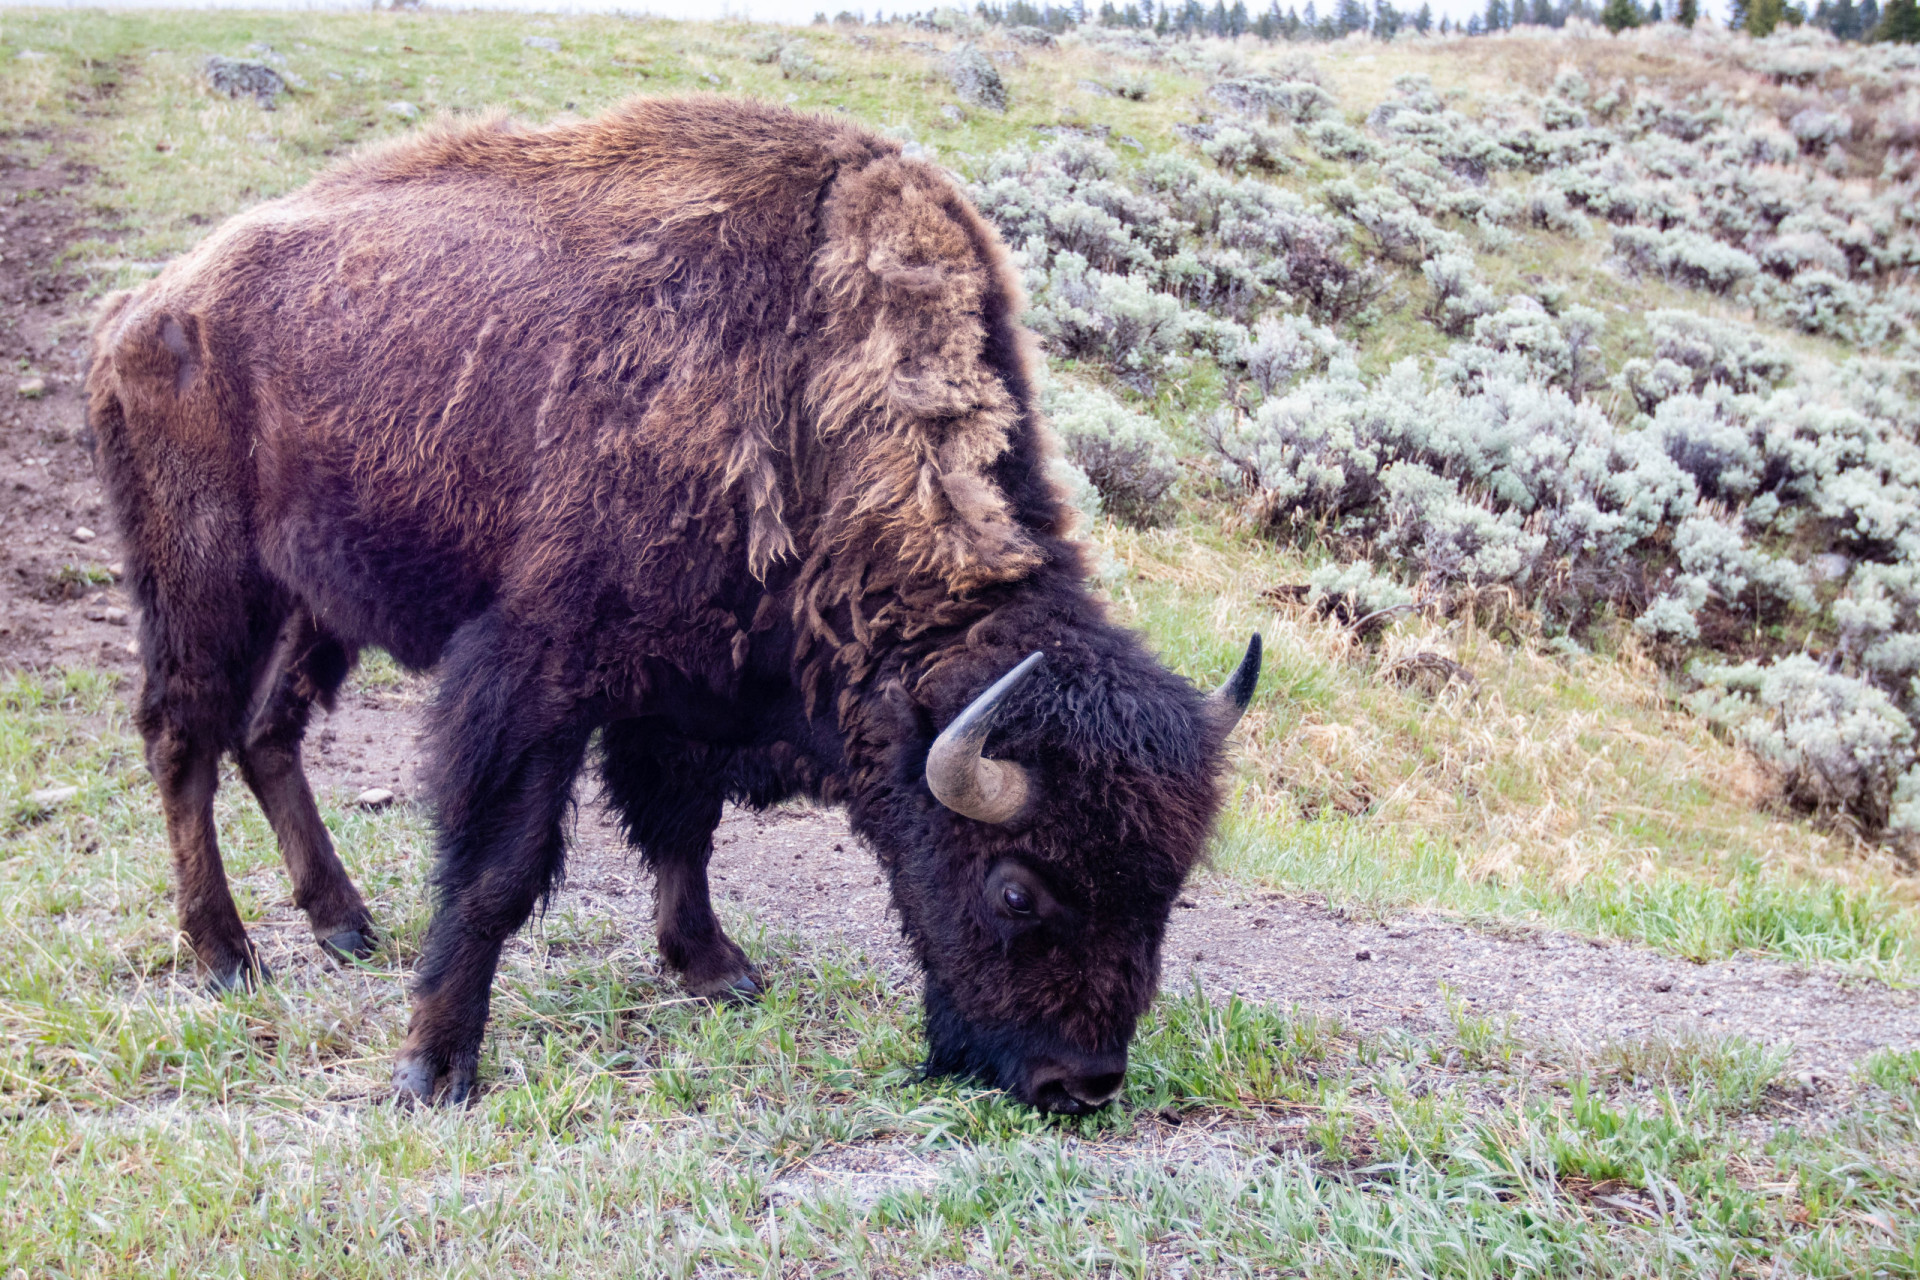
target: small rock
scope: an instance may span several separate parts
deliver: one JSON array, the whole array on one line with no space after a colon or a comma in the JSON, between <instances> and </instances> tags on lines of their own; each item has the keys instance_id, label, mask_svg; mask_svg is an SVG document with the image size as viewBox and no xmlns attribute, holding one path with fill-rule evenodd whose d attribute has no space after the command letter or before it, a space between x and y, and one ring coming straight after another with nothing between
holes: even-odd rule
<instances>
[{"instance_id":1,"label":"small rock","mask_svg":"<svg viewBox=\"0 0 1920 1280\"><path fill-rule=\"evenodd\" d=\"M235 99L250 95L262 110L275 110L275 98L287 88L284 80L273 67L262 61L212 56L203 65L203 73L208 85L213 91Z\"/></svg>"},{"instance_id":2,"label":"small rock","mask_svg":"<svg viewBox=\"0 0 1920 1280\"><path fill-rule=\"evenodd\" d=\"M1372 951L1363 949L1356 952L1354 958L1358 961L1369 961L1373 959Z\"/></svg>"},{"instance_id":3,"label":"small rock","mask_svg":"<svg viewBox=\"0 0 1920 1280\"><path fill-rule=\"evenodd\" d=\"M523 38L523 45L527 47L556 53L561 51L561 42L556 38L541 36L529 36Z\"/></svg>"},{"instance_id":4,"label":"small rock","mask_svg":"<svg viewBox=\"0 0 1920 1280\"><path fill-rule=\"evenodd\" d=\"M93 541L97 536L96 532L90 528L81 525L72 531L71 536L74 540L83 543Z\"/></svg>"},{"instance_id":5,"label":"small rock","mask_svg":"<svg viewBox=\"0 0 1920 1280\"><path fill-rule=\"evenodd\" d=\"M1844 554L1828 552L1812 557L1809 563L1819 581L1828 582L1844 579L1850 573L1853 563L1852 559Z\"/></svg>"},{"instance_id":6,"label":"small rock","mask_svg":"<svg viewBox=\"0 0 1920 1280\"><path fill-rule=\"evenodd\" d=\"M125 608L110 606L102 611L102 620L110 625L121 626L129 625L129 612Z\"/></svg>"},{"instance_id":7,"label":"small rock","mask_svg":"<svg viewBox=\"0 0 1920 1280\"><path fill-rule=\"evenodd\" d=\"M957 95L968 105L999 112L1005 110L1007 104L1005 84L993 61L971 44L961 44L946 59L948 77Z\"/></svg>"},{"instance_id":8,"label":"small rock","mask_svg":"<svg viewBox=\"0 0 1920 1280\"><path fill-rule=\"evenodd\" d=\"M1185 909L1195 909L1197 905L1192 899L1183 897L1177 900L1175 905L1180 908Z\"/></svg>"},{"instance_id":9,"label":"small rock","mask_svg":"<svg viewBox=\"0 0 1920 1280\"><path fill-rule=\"evenodd\" d=\"M1674 985L1674 980L1670 977L1663 977L1653 982L1653 991L1662 993L1670 992Z\"/></svg>"},{"instance_id":10,"label":"small rock","mask_svg":"<svg viewBox=\"0 0 1920 1280\"><path fill-rule=\"evenodd\" d=\"M387 104L386 109L389 113L395 114L407 119L415 119L420 115L419 108L413 104L404 100L399 100Z\"/></svg>"},{"instance_id":11,"label":"small rock","mask_svg":"<svg viewBox=\"0 0 1920 1280\"><path fill-rule=\"evenodd\" d=\"M44 378L36 376L21 380L17 385L17 393L20 397L28 399L40 399L47 393L47 384Z\"/></svg>"},{"instance_id":12,"label":"small rock","mask_svg":"<svg viewBox=\"0 0 1920 1280\"><path fill-rule=\"evenodd\" d=\"M52 809L78 796L80 789L76 786L57 786L32 791L26 797L27 804L31 807L44 810Z\"/></svg>"},{"instance_id":13,"label":"small rock","mask_svg":"<svg viewBox=\"0 0 1920 1280\"><path fill-rule=\"evenodd\" d=\"M940 109L941 116L950 123L959 125L965 118L965 114L960 107L951 104L944 104Z\"/></svg>"},{"instance_id":14,"label":"small rock","mask_svg":"<svg viewBox=\"0 0 1920 1280\"><path fill-rule=\"evenodd\" d=\"M380 810L390 805L395 800L395 793L388 788L376 787L362 791L356 798L355 802L359 807L370 810Z\"/></svg>"},{"instance_id":15,"label":"small rock","mask_svg":"<svg viewBox=\"0 0 1920 1280\"><path fill-rule=\"evenodd\" d=\"M115 562L107 567L107 572L117 581L123 580L125 576L125 567L123 562Z\"/></svg>"}]
</instances>

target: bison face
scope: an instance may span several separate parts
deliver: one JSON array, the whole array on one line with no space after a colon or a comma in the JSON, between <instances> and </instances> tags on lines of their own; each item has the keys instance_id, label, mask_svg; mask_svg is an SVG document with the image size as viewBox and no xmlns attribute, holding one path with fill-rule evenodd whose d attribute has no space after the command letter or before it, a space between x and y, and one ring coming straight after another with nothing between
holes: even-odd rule
<instances>
[{"instance_id":1,"label":"bison face","mask_svg":"<svg viewBox=\"0 0 1920 1280\"><path fill-rule=\"evenodd\" d=\"M1155 665L1138 673L1149 687L1115 692L1111 680L1031 680L1043 662L1035 653L955 715L925 754L924 780L877 841L890 847L894 898L925 969L929 1072L976 1077L1044 1110L1073 1114L1099 1109L1121 1090L1135 1023L1156 992L1165 921L1189 869L1199 857L1218 803L1217 771L1221 742L1250 697L1260 667L1258 636L1232 679L1206 699Z\"/></svg>"}]
</instances>

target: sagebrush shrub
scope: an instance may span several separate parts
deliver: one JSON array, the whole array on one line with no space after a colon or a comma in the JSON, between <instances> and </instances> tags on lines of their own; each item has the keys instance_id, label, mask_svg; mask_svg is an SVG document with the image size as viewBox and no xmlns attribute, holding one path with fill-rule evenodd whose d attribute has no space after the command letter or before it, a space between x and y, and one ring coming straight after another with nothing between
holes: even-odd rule
<instances>
[{"instance_id":1,"label":"sagebrush shrub","mask_svg":"<svg viewBox=\"0 0 1920 1280\"><path fill-rule=\"evenodd\" d=\"M1896 785L1913 765L1913 728L1884 692L1865 680L1826 669L1807 654L1795 654L1770 664L1748 663L1732 666L1700 666L1694 673L1705 687L1688 701L1697 714L1724 728L1779 772L1788 799L1808 811L1849 817L1870 832L1884 829L1891 818Z\"/></svg>"},{"instance_id":2,"label":"sagebrush shrub","mask_svg":"<svg viewBox=\"0 0 1920 1280\"><path fill-rule=\"evenodd\" d=\"M1043 388L1042 404L1066 456L1098 493L1100 509L1120 520L1143 526L1158 522L1180 474L1176 455L1164 432L1151 418L1132 410L1102 388L1053 381Z\"/></svg>"}]
</instances>

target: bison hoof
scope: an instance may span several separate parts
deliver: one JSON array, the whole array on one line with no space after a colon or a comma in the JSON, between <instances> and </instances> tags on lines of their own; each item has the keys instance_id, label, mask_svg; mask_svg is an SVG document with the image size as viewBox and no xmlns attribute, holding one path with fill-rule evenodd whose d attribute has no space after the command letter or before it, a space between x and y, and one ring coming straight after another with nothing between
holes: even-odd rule
<instances>
[{"instance_id":1,"label":"bison hoof","mask_svg":"<svg viewBox=\"0 0 1920 1280\"><path fill-rule=\"evenodd\" d=\"M436 1086L438 1073L431 1064L422 1059L400 1059L393 1070L392 1080L396 1101L406 1104L426 1104L431 1102Z\"/></svg>"},{"instance_id":2,"label":"bison hoof","mask_svg":"<svg viewBox=\"0 0 1920 1280\"><path fill-rule=\"evenodd\" d=\"M371 957L378 947L378 936L369 923L355 927L351 926L337 930L320 939L321 948L335 959L343 961L365 960Z\"/></svg>"},{"instance_id":3,"label":"bison hoof","mask_svg":"<svg viewBox=\"0 0 1920 1280\"><path fill-rule=\"evenodd\" d=\"M271 975L265 965L252 955L240 961L208 968L202 988L210 995L221 996L252 991L270 981Z\"/></svg>"},{"instance_id":4,"label":"bison hoof","mask_svg":"<svg viewBox=\"0 0 1920 1280\"><path fill-rule=\"evenodd\" d=\"M717 1003L740 1005L755 1003L764 993L764 981L756 971L750 969L744 973L703 983L693 988L694 994Z\"/></svg>"},{"instance_id":5,"label":"bison hoof","mask_svg":"<svg viewBox=\"0 0 1920 1280\"><path fill-rule=\"evenodd\" d=\"M430 1061L422 1057L413 1056L399 1059L392 1074L395 1101L403 1105L422 1106L437 1103L443 1106L457 1106L467 1103L473 1095L475 1083L474 1069L455 1069L442 1076Z\"/></svg>"}]
</instances>

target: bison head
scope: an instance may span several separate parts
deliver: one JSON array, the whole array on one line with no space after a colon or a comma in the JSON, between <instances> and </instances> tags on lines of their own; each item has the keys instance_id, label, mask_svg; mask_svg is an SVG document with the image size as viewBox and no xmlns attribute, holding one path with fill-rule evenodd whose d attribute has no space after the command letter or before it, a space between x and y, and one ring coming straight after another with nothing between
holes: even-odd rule
<instances>
[{"instance_id":1,"label":"bison head","mask_svg":"<svg viewBox=\"0 0 1920 1280\"><path fill-rule=\"evenodd\" d=\"M925 971L929 1073L974 1076L1042 1109L1070 1114L1096 1110L1120 1091L1135 1023L1157 989L1162 938L1174 900L1202 851L1221 797L1217 778L1224 740L1251 697L1261 664L1258 635L1227 684L1206 697L1160 666L1130 637L1108 632L1052 639L1010 668L1004 649L966 654L922 683L912 702L917 730L900 735L889 802L864 814L861 822L890 869L895 903Z\"/></svg>"}]
</instances>

